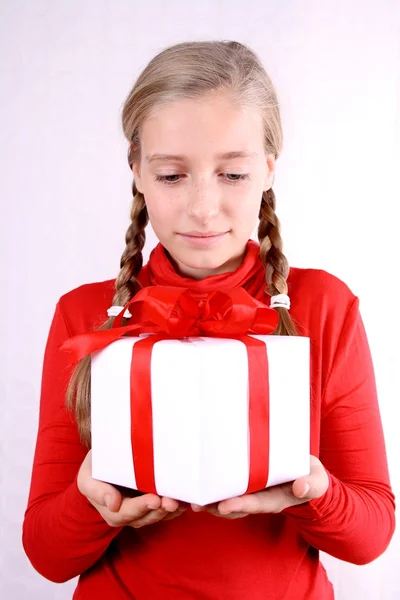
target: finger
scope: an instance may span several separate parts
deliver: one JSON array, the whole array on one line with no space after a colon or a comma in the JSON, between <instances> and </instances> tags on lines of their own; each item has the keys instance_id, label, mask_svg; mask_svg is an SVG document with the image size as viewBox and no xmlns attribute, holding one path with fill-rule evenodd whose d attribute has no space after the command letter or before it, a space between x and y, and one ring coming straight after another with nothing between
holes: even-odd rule
<instances>
[{"instance_id":1,"label":"finger","mask_svg":"<svg viewBox=\"0 0 400 600\"><path fill-rule=\"evenodd\" d=\"M139 519L145 516L150 512L160 509L161 503L161 498L154 494L146 494L142 496L133 498L123 498L120 509L116 515L123 524L128 524L132 521Z\"/></svg>"},{"instance_id":2,"label":"finger","mask_svg":"<svg viewBox=\"0 0 400 600\"><path fill-rule=\"evenodd\" d=\"M249 512L234 512L223 510L224 509L221 510L217 508L213 508L209 510L207 508L207 512L209 512L215 516L226 519L231 520L237 519L249 516Z\"/></svg>"},{"instance_id":3,"label":"finger","mask_svg":"<svg viewBox=\"0 0 400 600\"><path fill-rule=\"evenodd\" d=\"M80 468L77 480L78 488L82 494L86 496L92 504L96 504L100 506L106 507L113 512L119 510L122 500L122 496L116 488L110 484L92 478L92 451L89 450Z\"/></svg>"},{"instance_id":4,"label":"finger","mask_svg":"<svg viewBox=\"0 0 400 600\"><path fill-rule=\"evenodd\" d=\"M92 501L99 505L107 508L112 512L116 512L120 509L122 501L122 495L115 487L110 484L94 479L89 479L86 484L85 495Z\"/></svg>"},{"instance_id":5,"label":"finger","mask_svg":"<svg viewBox=\"0 0 400 600\"><path fill-rule=\"evenodd\" d=\"M139 528L148 525L153 524L161 520L169 514L165 509L161 508L154 510L149 510L138 518L134 519L130 522L126 524L134 528Z\"/></svg>"},{"instance_id":6,"label":"finger","mask_svg":"<svg viewBox=\"0 0 400 600\"><path fill-rule=\"evenodd\" d=\"M183 514L187 509L186 505L185 507L180 508L177 510L171 513L166 514L166 515L163 519L163 521L166 521L174 519L179 516Z\"/></svg>"},{"instance_id":7,"label":"finger","mask_svg":"<svg viewBox=\"0 0 400 600\"><path fill-rule=\"evenodd\" d=\"M133 527L137 528L154 523L161 520L165 521L174 519L182 514L187 510L188 506L186 503L178 503L178 507L175 511L168 510L162 506L158 510L150 511L142 517L131 522L129 525Z\"/></svg>"},{"instance_id":8,"label":"finger","mask_svg":"<svg viewBox=\"0 0 400 600\"><path fill-rule=\"evenodd\" d=\"M181 503L177 500L167 497L162 497L161 500L161 506L168 512L172 512L176 511L179 507Z\"/></svg>"},{"instance_id":9,"label":"finger","mask_svg":"<svg viewBox=\"0 0 400 600\"><path fill-rule=\"evenodd\" d=\"M302 477L293 482L292 487L292 491L294 496L305 501L321 497L327 490L329 485L329 478L327 472L318 458L311 456L310 463L310 475Z\"/></svg>"},{"instance_id":10,"label":"finger","mask_svg":"<svg viewBox=\"0 0 400 600\"><path fill-rule=\"evenodd\" d=\"M219 503L218 509L221 514L226 515L232 513L242 513L249 514L270 513L279 512L284 504L287 503L286 494L283 486L275 486L268 489L225 500ZM291 488L291 483L288 487Z\"/></svg>"},{"instance_id":11,"label":"finger","mask_svg":"<svg viewBox=\"0 0 400 600\"><path fill-rule=\"evenodd\" d=\"M116 512L112 512L107 508L92 501L91 502L100 513L106 522L113 527L119 527L128 525L135 519L141 518L154 510L159 508L161 504L161 499L153 494L149 494L141 497L136 497L132 498L128 497L123 498L121 504L120 509Z\"/></svg>"},{"instance_id":12,"label":"finger","mask_svg":"<svg viewBox=\"0 0 400 600\"><path fill-rule=\"evenodd\" d=\"M219 503L218 509L221 514L226 516L230 514L237 513L244 513L249 514L261 512L265 505L265 501L262 503L260 498L255 492L253 494L226 500Z\"/></svg>"},{"instance_id":13,"label":"finger","mask_svg":"<svg viewBox=\"0 0 400 600\"><path fill-rule=\"evenodd\" d=\"M166 510L168 514L164 518L163 520L170 520L182 514L189 507L188 503L180 501L170 498L166 497L162 497L162 501L161 506Z\"/></svg>"},{"instance_id":14,"label":"finger","mask_svg":"<svg viewBox=\"0 0 400 600\"><path fill-rule=\"evenodd\" d=\"M296 498L301 499L308 499L313 497L313 493L311 489L311 485L310 478L303 477L293 482L292 489L293 494Z\"/></svg>"},{"instance_id":15,"label":"finger","mask_svg":"<svg viewBox=\"0 0 400 600\"><path fill-rule=\"evenodd\" d=\"M249 516L249 513L243 512L239 512L223 513L217 512L216 516L230 520L232 520L242 518Z\"/></svg>"},{"instance_id":16,"label":"finger","mask_svg":"<svg viewBox=\"0 0 400 600\"><path fill-rule=\"evenodd\" d=\"M215 503L208 505L203 506L195 504L191 505L193 512L199 512L204 511L219 517L223 517L229 519L233 519L242 518L249 515L247 512L234 512L229 510L229 507L226 511L222 502L218 503Z\"/></svg>"}]
</instances>

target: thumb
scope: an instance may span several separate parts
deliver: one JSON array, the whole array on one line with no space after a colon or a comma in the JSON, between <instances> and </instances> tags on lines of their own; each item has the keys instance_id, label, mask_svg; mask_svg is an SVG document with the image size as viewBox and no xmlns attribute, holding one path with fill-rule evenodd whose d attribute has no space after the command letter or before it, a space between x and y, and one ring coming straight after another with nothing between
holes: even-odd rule
<instances>
[{"instance_id":1,"label":"thumb","mask_svg":"<svg viewBox=\"0 0 400 600\"><path fill-rule=\"evenodd\" d=\"M305 501L321 497L327 490L329 486L329 477L327 472L318 458L311 456L310 459L310 474L306 476L301 477L293 482L292 489L293 495L297 498Z\"/></svg>"},{"instance_id":2,"label":"thumb","mask_svg":"<svg viewBox=\"0 0 400 600\"><path fill-rule=\"evenodd\" d=\"M293 494L296 498L301 499L310 499L312 496L311 485L307 477L302 477L293 482L292 489Z\"/></svg>"},{"instance_id":3,"label":"thumb","mask_svg":"<svg viewBox=\"0 0 400 600\"><path fill-rule=\"evenodd\" d=\"M99 505L106 507L113 512L117 512L120 508L122 501L122 494L112 485L108 483L92 478L91 473L91 451L89 451L82 464L78 476L77 480L79 491L91 501Z\"/></svg>"},{"instance_id":4,"label":"thumb","mask_svg":"<svg viewBox=\"0 0 400 600\"><path fill-rule=\"evenodd\" d=\"M102 505L107 507L110 511L114 512L118 512L121 506L122 500L122 496L120 492L113 486L109 484L103 482L99 482L104 486L103 499Z\"/></svg>"},{"instance_id":5,"label":"thumb","mask_svg":"<svg viewBox=\"0 0 400 600\"><path fill-rule=\"evenodd\" d=\"M88 498L94 502L109 509L111 512L117 512L120 508L122 501L122 494L112 485L98 480L92 479L87 494Z\"/></svg>"}]
</instances>

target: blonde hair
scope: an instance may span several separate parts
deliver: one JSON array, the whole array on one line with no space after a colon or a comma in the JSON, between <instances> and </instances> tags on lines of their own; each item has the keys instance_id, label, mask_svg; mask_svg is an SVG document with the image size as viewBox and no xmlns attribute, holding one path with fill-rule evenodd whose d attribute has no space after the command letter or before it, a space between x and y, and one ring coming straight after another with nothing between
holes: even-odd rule
<instances>
[{"instance_id":1,"label":"blonde hair","mask_svg":"<svg viewBox=\"0 0 400 600\"><path fill-rule=\"evenodd\" d=\"M259 110L263 119L265 134L265 152L279 158L282 146L282 128L276 92L272 83L257 55L246 45L233 41L195 41L176 44L163 50L152 59L137 79L124 104L122 112L123 131L129 143L128 160L130 167L140 159L140 126L155 106L178 99L200 97L214 91L228 91L232 100L240 105L251 105ZM259 213L258 237L260 245L260 256L266 272L266 291L269 295L284 294L288 293L287 280L289 272L288 262L282 251L282 239L280 233L280 223L275 213L276 199L272 188L262 194ZM148 219L144 196L137 189L134 181L132 187L133 201L131 212L131 221L125 236L126 246L120 261L120 270L115 283L115 291L112 304L123 306L133 297L140 287L137 278L143 264L142 253L145 241L145 229ZM90 355L81 360L75 368L67 390L67 407L74 411L81 440L89 448L91 443L90 426L90 375L91 359ZM287 310L278 306L279 324L274 334L279 335L297 335L297 330ZM110 329L115 317L110 317L99 329ZM127 322L123 318L122 325Z\"/></svg>"}]
</instances>

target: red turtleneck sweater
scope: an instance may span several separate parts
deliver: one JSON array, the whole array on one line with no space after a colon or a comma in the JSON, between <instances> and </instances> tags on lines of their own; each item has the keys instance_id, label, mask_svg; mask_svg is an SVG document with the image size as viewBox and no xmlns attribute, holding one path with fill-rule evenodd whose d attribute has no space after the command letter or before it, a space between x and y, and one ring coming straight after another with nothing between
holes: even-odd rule
<instances>
[{"instance_id":1,"label":"red turtleneck sweater","mask_svg":"<svg viewBox=\"0 0 400 600\"><path fill-rule=\"evenodd\" d=\"M65 390L71 371L67 353L57 349L68 337L100 326L107 318L107 309L112 303L115 280L85 284L63 295L57 303L45 350L42 379L39 426L29 499L23 526L23 544L31 563L45 578L61 583L80 574L74 600L114 599L159 600L332 600L333 589L319 560L318 549L346 561L362 564L372 561L386 549L394 529L394 498L390 486L371 355L359 310L359 300L341 280L323 270L291 268L288 283L292 316L301 334L311 338L311 453L319 457L329 474L329 488L322 497L278 514L259 514L236 520L226 520L205 512L195 513L189 509L178 518L137 529L110 527L77 488L76 476L87 450L80 442L74 421L64 407ZM249 239L245 260L236 271L197 281L183 277L175 272L161 245L154 249L139 278L143 286L159 284L190 287L199 291L243 286L254 297L269 304L269 298L264 291L264 270L260 261L258 244Z\"/></svg>"}]
</instances>

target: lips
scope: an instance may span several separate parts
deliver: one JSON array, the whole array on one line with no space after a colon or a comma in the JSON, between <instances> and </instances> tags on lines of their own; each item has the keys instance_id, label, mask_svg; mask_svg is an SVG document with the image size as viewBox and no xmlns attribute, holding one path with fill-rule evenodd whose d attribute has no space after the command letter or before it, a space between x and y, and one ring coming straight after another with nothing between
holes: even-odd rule
<instances>
[{"instance_id":1,"label":"lips","mask_svg":"<svg viewBox=\"0 0 400 600\"><path fill-rule=\"evenodd\" d=\"M203 238L206 237L215 237L221 235L223 235L227 232L218 232L214 231L210 232L204 232L190 231L192 232L188 232L181 234L186 236Z\"/></svg>"},{"instance_id":2,"label":"lips","mask_svg":"<svg viewBox=\"0 0 400 600\"><path fill-rule=\"evenodd\" d=\"M205 233L193 232L189 232L191 233L179 234L183 240L192 245L200 247L205 247L217 244L226 236L228 232L209 232Z\"/></svg>"}]
</instances>

